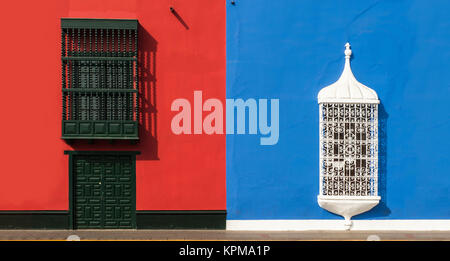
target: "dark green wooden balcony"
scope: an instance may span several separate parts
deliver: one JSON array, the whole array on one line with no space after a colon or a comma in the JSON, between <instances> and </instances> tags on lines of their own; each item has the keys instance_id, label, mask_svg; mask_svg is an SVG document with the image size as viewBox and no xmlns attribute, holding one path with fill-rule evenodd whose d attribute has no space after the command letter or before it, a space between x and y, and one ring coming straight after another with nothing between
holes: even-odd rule
<instances>
[{"instance_id":1,"label":"dark green wooden balcony","mask_svg":"<svg viewBox=\"0 0 450 261\"><path fill-rule=\"evenodd\" d=\"M62 138L67 140L78 139L124 139L135 140L139 139L138 132L139 106L138 97L139 93L137 56L138 52L138 20L100 19L61 19L62 43Z\"/></svg>"}]
</instances>

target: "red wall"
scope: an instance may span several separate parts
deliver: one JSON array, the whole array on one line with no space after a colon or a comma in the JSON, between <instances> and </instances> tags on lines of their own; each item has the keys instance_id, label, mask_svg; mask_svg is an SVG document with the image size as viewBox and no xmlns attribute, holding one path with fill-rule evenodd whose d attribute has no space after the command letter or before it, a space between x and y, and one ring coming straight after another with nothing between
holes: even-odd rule
<instances>
[{"instance_id":1,"label":"red wall","mask_svg":"<svg viewBox=\"0 0 450 261\"><path fill-rule=\"evenodd\" d=\"M68 210L68 156L63 154L63 150L138 150L142 153L137 158L137 210L220 210L226 208L225 165L226 135L173 135L170 129L171 118L177 113L170 111L171 102L177 98L188 98L193 104L193 90L203 90L203 100L214 97L220 99L225 104L225 1L183 0L126 0L74 0L68 1L48 0L44 1L10 1L3 3L0 11L1 55L0 71L1 75L0 115L3 124L0 130L1 145L0 168L0 210ZM122 141L112 145L106 142L97 142L92 145L81 141L70 146L61 140L61 76L60 19L65 17L82 18L125 18L138 19L140 24L140 48L141 83L145 90L143 94L141 140L136 146ZM169 11L171 5L178 12L179 18Z\"/></svg>"}]
</instances>

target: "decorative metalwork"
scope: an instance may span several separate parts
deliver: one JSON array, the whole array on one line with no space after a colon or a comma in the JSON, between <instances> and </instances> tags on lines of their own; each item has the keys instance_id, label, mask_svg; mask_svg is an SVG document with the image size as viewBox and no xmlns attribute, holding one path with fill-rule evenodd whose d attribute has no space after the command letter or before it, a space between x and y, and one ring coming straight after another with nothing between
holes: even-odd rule
<instances>
[{"instance_id":1,"label":"decorative metalwork","mask_svg":"<svg viewBox=\"0 0 450 261\"><path fill-rule=\"evenodd\" d=\"M137 40L138 36L138 25L137 20L91 19L61 19L62 33L62 71L63 139L77 138L138 139L138 131L139 107L138 100L138 66L137 62L138 52Z\"/></svg>"},{"instance_id":2,"label":"decorative metalwork","mask_svg":"<svg viewBox=\"0 0 450 261\"><path fill-rule=\"evenodd\" d=\"M370 210L379 203L381 198L378 194L378 110L379 99L375 91L356 80L350 66L350 58L352 54L349 43L345 43L345 63L343 72L336 82L322 89L318 94L320 133L320 191L318 197L318 205L333 213L343 216L345 220L345 228L350 229L352 223L350 219L354 216Z\"/></svg>"},{"instance_id":3,"label":"decorative metalwork","mask_svg":"<svg viewBox=\"0 0 450 261\"><path fill-rule=\"evenodd\" d=\"M378 104L340 103L322 103L320 106L320 177L320 191L321 195L338 196L377 196L378 146Z\"/></svg>"}]
</instances>

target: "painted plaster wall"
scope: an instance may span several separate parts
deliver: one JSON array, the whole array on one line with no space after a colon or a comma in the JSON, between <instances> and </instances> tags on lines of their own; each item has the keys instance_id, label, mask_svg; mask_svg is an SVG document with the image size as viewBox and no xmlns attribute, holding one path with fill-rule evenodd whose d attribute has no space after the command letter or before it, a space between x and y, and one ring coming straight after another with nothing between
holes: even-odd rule
<instances>
[{"instance_id":1,"label":"painted plaster wall","mask_svg":"<svg viewBox=\"0 0 450 261\"><path fill-rule=\"evenodd\" d=\"M174 114L170 110L171 101L181 97L193 100L193 90L202 90L205 98L212 97L225 100L225 5L222 1L180 0L155 1L133 0L46 0L42 1L10 1L3 3L0 12L0 48L2 55L0 66L0 84L2 92L0 96L1 137L0 176L0 210L68 210L68 156L63 154L63 150L138 150L142 153L137 158L137 210L225 210L225 135L189 135L175 136L170 130L170 123ZM60 18L116 18L139 19L139 41L141 74L140 81L144 88L142 110L144 117L140 134L141 141L137 146L124 142L111 145L106 142L97 142L91 145L86 142L80 142L69 146L61 140L61 41ZM180 18L176 18L170 11L169 6L174 7Z\"/></svg>"},{"instance_id":2,"label":"painted plaster wall","mask_svg":"<svg viewBox=\"0 0 450 261\"><path fill-rule=\"evenodd\" d=\"M319 192L319 140L317 95L320 89L337 80L344 66L344 44L349 40L353 51L352 68L357 79L377 92L381 101L380 110L380 139L379 170L381 203L372 210L353 219L450 219L449 131L450 127L448 101L450 94L450 23L448 17L450 1L298 1L293 0L279 1L241 1L233 5L227 2L227 98L280 98L280 138L276 146L260 146L258 135L227 135L227 201L228 219L342 219L318 207L316 198Z\"/></svg>"}]
</instances>

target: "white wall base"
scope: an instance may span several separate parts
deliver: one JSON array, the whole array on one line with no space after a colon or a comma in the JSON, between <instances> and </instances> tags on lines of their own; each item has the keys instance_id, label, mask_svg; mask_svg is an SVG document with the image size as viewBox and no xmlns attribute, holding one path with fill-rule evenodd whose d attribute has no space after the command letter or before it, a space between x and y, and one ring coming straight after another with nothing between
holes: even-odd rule
<instances>
[{"instance_id":1,"label":"white wall base","mask_svg":"<svg viewBox=\"0 0 450 261\"><path fill-rule=\"evenodd\" d=\"M343 220L226 220L226 230L249 231L341 231L346 229ZM353 224L350 230L353 231L450 231L450 219L446 219L444 220L353 220Z\"/></svg>"}]
</instances>

